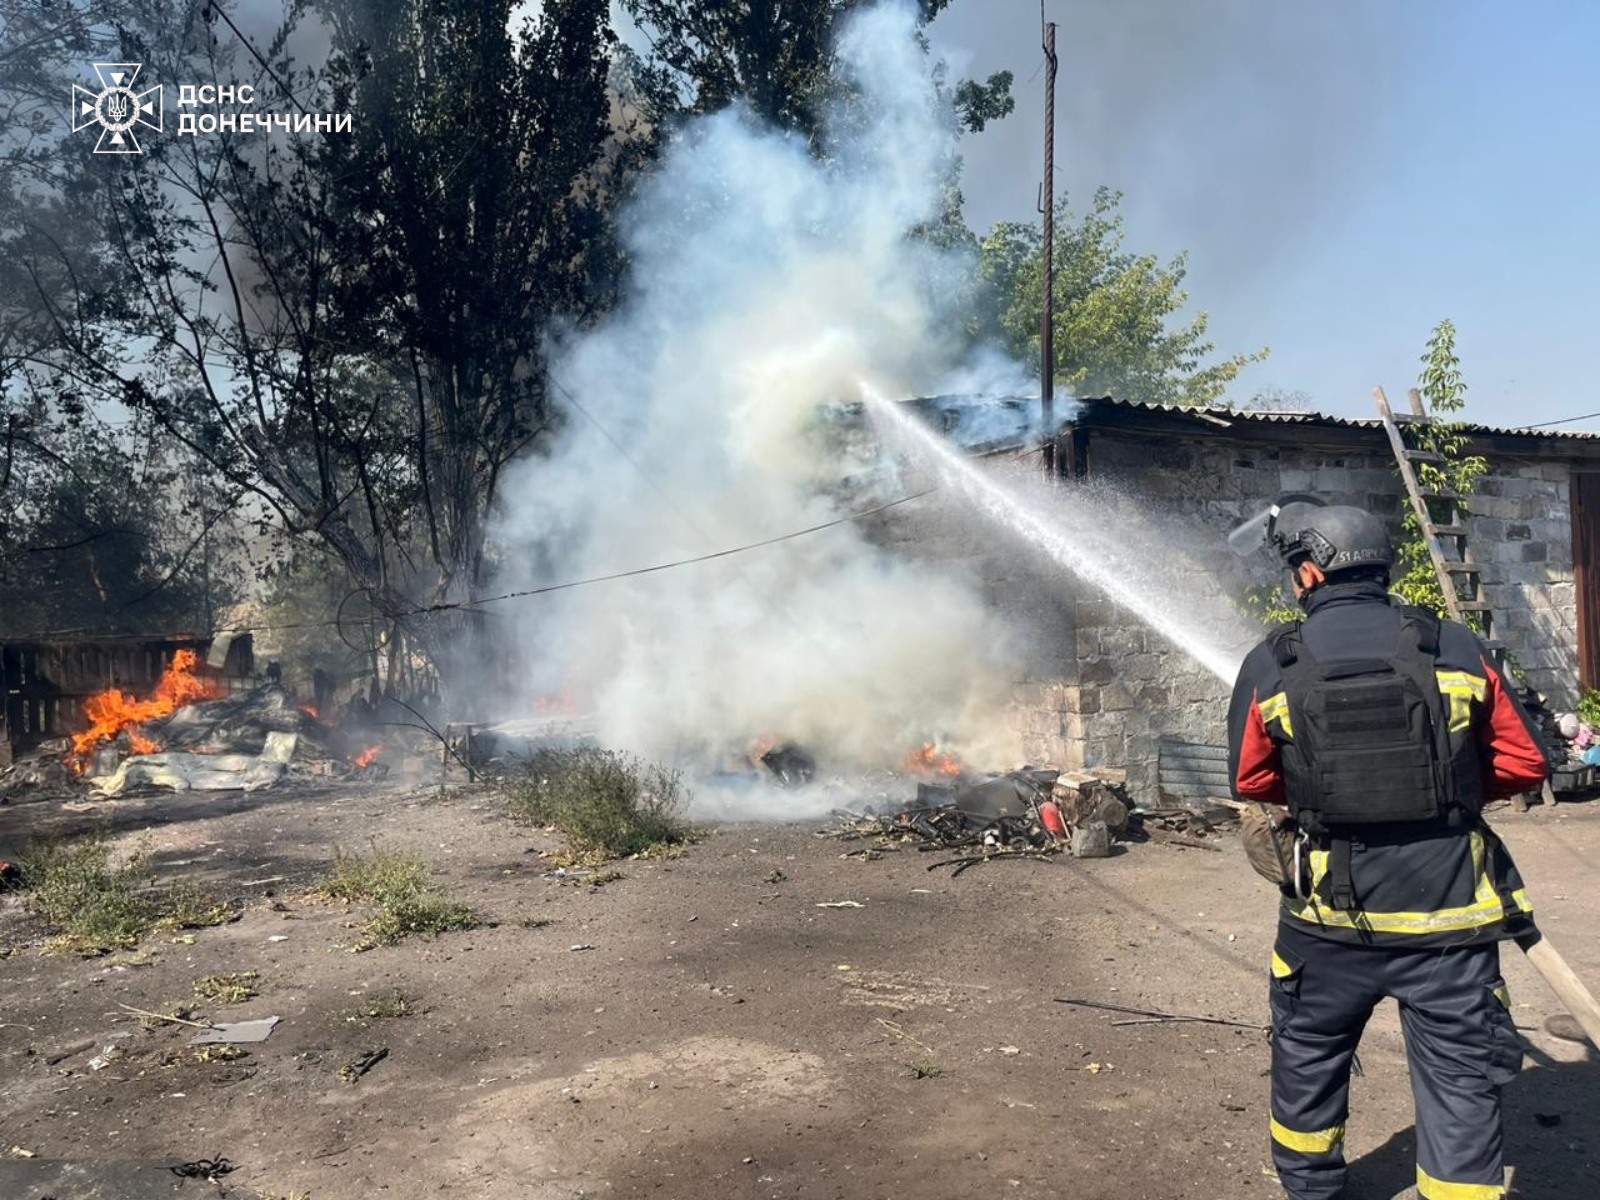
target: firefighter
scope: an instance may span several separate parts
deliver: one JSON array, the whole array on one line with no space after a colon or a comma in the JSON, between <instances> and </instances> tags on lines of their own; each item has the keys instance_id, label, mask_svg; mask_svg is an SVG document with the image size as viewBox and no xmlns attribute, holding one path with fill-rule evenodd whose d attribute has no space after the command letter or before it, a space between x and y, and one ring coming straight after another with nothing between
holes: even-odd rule
<instances>
[{"instance_id":1,"label":"firefighter","mask_svg":"<svg viewBox=\"0 0 1600 1200\"><path fill-rule=\"evenodd\" d=\"M1304 619L1278 627L1248 655L1237 678L1229 714L1229 772L1237 798L1265 805L1283 897L1271 969L1272 1055L1271 1146L1280 1180L1292 1200L1331 1200L1342 1193L1346 1171L1343 1149L1351 1067L1361 1034L1376 1004L1387 996L1398 1001L1416 1107L1417 1193L1428 1200L1491 1200L1503 1196L1501 1089L1520 1069L1522 1052L1499 967L1499 942L1529 929L1532 907L1507 850L1480 818L1485 801L1538 789L1549 767L1533 728L1482 641L1466 627L1399 604L1387 594L1395 554L1382 522L1358 508L1325 505L1303 497L1274 507L1264 517L1268 538L1287 566Z\"/></svg>"}]
</instances>

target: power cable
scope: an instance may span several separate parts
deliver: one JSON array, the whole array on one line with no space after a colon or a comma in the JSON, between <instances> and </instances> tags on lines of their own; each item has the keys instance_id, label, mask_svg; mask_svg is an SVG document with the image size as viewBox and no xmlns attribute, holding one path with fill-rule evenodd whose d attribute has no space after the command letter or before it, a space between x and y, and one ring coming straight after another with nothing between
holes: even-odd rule
<instances>
[{"instance_id":1,"label":"power cable","mask_svg":"<svg viewBox=\"0 0 1600 1200\"><path fill-rule=\"evenodd\" d=\"M1536 429L1573 423L1596 418L1600 418L1600 411L1541 423L1524 425L1516 428L1525 429Z\"/></svg>"},{"instance_id":2,"label":"power cable","mask_svg":"<svg viewBox=\"0 0 1600 1200\"><path fill-rule=\"evenodd\" d=\"M413 616L470 608L645 575L728 557L791 540L864 519L931 494L938 488L928 488L872 507L802 529L730 548L639 568L505 593L480 599L420 606L385 619L402 619ZM293 629L337 627L342 623L336 619L314 621L243 625L218 628L210 632L215 634L264 632ZM92 630L78 628L5 636L6 641L36 641L69 636L95 636ZM140 636L152 641L189 635L184 634L149 634Z\"/></svg>"}]
</instances>

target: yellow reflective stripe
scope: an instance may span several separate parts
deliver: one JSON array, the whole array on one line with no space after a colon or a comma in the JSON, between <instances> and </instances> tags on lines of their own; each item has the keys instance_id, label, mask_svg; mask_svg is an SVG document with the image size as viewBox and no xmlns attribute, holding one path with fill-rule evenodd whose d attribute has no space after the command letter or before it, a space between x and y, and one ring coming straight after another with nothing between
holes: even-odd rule
<instances>
[{"instance_id":1,"label":"yellow reflective stripe","mask_svg":"<svg viewBox=\"0 0 1600 1200\"><path fill-rule=\"evenodd\" d=\"M1417 1191L1426 1200L1502 1200L1506 1196L1505 1187L1495 1184L1453 1183L1434 1179L1419 1165L1417 1169Z\"/></svg>"},{"instance_id":2,"label":"yellow reflective stripe","mask_svg":"<svg viewBox=\"0 0 1600 1200\"><path fill-rule=\"evenodd\" d=\"M1304 922L1332 927L1364 930L1377 933L1424 934L1461 931L1493 924L1501 919L1505 910L1498 898L1461 907L1430 912L1343 912L1299 901L1294 898L1284 898L1283 905L1288 914ZM1532 905L1522 888L1512 893L1512 904L1523 913L1532 913Z\"/></svg>"},{"instance_id":3,"label":"yellow reflective stripe","mask_svg":"<svg viewBox=\"0 0 1600 1200\"><path fill-rule=\"evenodd\" d=\"M1280 1123L1275 1119L1270 1119L1271 1138L1285 1147L1302 1153L1323 1154L1332 1152L1343 1143L1346 1127L1342 1124L1324 1130L1313 1132L1303 1132L1290 1129Z\"/></svg>"},{"instance_id":4,"label":"yellow reflective stripe","mask_svg":"<svg viewBox=\"0 0 1600 1200\"><path fill-rule=\"evenodd\" d=\"M1482 702L1486 696L1486 679L1464 671L1436 671L1436 678L1441 693L1449 702L1449 732L1462 732L1470 727L1473 701Z\"/></svg>"},{"instance_id":5,"label":"yellow reflective stripe","mask_svg":"<svg viewBox=\"0 0 1600 1200\"><path fill-rule=\"evenodd\" d=\"M1278 721L1285 735L1292 738L1293 731L1286 694L1281 692L1257 703L1263 724L1270 724L1274 719Z\"/></svg>"},{"instance_id":6,"label":"yellow reflective stripe","mask_svg":"<svg viewBox=\"0 0 1600 1200\"><path fill-rule=\"evenodd\" d=\"M1494 989L1492 993L1507 1011L1511 1008L1511 1004L1508 987L1503 985Z\"/></svg>"},{"instance_id":7,"label":"yellow reflective stripe","mask_svg":"<svg viewBox=\"0 0 1600 1200\"><path fill-rule=\"evenodd\" d=\"M1504 906L1487 871L1486 848L1481 832L1473 830L1469 835L1475 885L1473 902L1467 906L1430 912L1340 912L1291 897L1283 900L1284 911L1300 920L1321 925L1386 933L1419 934L1461 931L1495 923L1504 915ZM1328 872L1329 851L1313 850L1310 855L1313 892ZM1525 889L1516 889L1511 896L1513 905L1525 914L1533 911Z\"/></svg>"},{"instance_id":8,"label":"yellow reflective stripe","mask_svg":"<svg viewBox=\"0 0 1600 1200\"><path fill-rule=\"evenodd\" d=\"M1482 701L1486 695L1486 678L1463 671L1440 671L1435 672L1441 689L1447 688L1463 691Z\"/></svg>"},{"instance_id":9,"label":"yellow reflective stripe","mask_svg":"<svg viewBox=\"0 0 1600 1200\"><path fill-rule=\"evenodd\" d=\"M1470 834L1470 845L1475 883L1474 904L1486 904L1499 901L1493 882L1486 868L1486 845L1480 830L1473 830Z\"/></svg>"},{"instance_id":10,"label":"yellow reflective stripe","mask_svg":"<svg viewBox=\"0 0 1600 1200\"><path fill-rule=\"evenodd\" d=\"M1274 978L1288 978L1294 974L1294 970L1275 950L1271 957L1271 973Z\"/></svg>"}]
</instances>

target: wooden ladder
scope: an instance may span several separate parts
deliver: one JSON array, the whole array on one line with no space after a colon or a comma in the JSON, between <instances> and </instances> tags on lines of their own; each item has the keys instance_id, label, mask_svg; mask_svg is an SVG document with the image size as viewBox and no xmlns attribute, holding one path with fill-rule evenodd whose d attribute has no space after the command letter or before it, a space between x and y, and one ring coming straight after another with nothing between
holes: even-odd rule
<instances>
[{"instance_id":1,"label":"wooden ladder","mask_svg":"<svg viewBox=\"0 0 1600 1200\"><path fill-rule=\"evenodd\" d=\"M1396 415L1391 409L1382 387L1373 389L1377 406L1397 464L1442 591L1449 618L1465 624L1475 614L1485 643L1494 655L1497 665L1503 665L1505 644L1493 637L1493 612L1482 585L1482 571L1472 556L1467 540L1468 531L1460 497L1454 490L1427 488L1418 480L1415 463L1444 464L1443 455L1414 448L1407 444L1400 429L1400 424L1425 425L1431 422L1417 389L1408 391L1411 413Z\"/></svg>"},{"instance_id":2,"label":"wooden ladder","mask_svg":"<svg viewBox=\"0 0 1600 1200\"><path fill-rule=\"evenodd\" d=\"M1467 540L1466 514L1461 504L1462 497L1452 490L1426 488L1419 482L1415 463L1443 464L1443 455L1410 447L1402 435L1400 424L1424 425L1431 422L1418 389L1408 390L1410 413L1396 415L1391 409L1383 388L1377 387L1374 394L1383 425L1440 584L1449 618L1467 624L1469 614L1477 614L1485 647L1491 651L1497 667L1504 668L1505 644L1493 636L1493 612L1482 585L1482 570L1473 560ZM1542 786L1541 799L1552 806L1556 801L1549 779ZM1516 809L1526 811L1526 797L1517 796Z\"/></svg>"}]
</instances>

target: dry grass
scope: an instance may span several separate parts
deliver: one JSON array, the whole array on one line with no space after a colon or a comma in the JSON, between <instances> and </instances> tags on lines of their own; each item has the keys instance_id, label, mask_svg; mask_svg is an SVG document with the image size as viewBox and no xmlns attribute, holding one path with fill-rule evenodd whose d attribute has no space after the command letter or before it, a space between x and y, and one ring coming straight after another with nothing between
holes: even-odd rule
<instances>
[{"instance_id":1,"label":"dry grass","mask_svg":"<svg viewBox=\"0 0 1600 1200\"><path fill-rule=\"evenodd\" d=\"M345 1022L358 1023L368 1019L398 1019L414 1015L419 1011L414 999L397 990L386 996L373 999L344 1015Z\"/></svg>"},{"instance_id":2,"label":"dry grass","mask_svg":"<svg viewBox=\"0 0 1600 1200\"><path fill-rule=\"evenodd\" d=\"M447 932L476 928L482 920L474 910L440 890L434 882L432 870L417 854L383 849L374 846L367 856L336 850L333 870L318 890L324 897L352 902L367 902L378 910L364 928L364 941L357 949L393 944L413 934L432 937Z\"/></svg>"},{"instance_id":3,"label":"dry grass","mask_svg":"<svg viewBox=\"0 0 1600 1200\"><path fill-rule=\"evenodd\" d=\"M261 977L257 971L246 971L205 977L195 981L193 988L195 998L223 1004L236 1004L244 1002L260 994L256 986Z\"/></svg>"}]
</instances>

